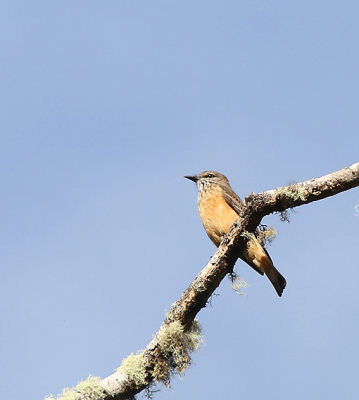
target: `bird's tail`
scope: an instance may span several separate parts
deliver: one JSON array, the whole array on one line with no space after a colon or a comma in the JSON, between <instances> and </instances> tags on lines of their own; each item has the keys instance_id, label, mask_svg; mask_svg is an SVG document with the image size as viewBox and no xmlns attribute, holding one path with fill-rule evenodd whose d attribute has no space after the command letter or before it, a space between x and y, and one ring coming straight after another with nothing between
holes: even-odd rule
<instances>
[{"instance_id":1,"label":"bird's tail","mask_svg":"<svg viewBox=\"0 0 359 400\"><path fill-rule=\"evenodd\" d=\"M266 275L269 279L276 291L280 297L286 285L286 281L285 279L274 266L272 261L269 255L265 249L261 245L256 238L251 238L248 243L246 251L244 255L245 257L245 261L254 268L259 272Z\"/></svg>"},{"instance_id":2,"label":"bird's tail","mask_svg":"<svg viewBox=\"0 0 359 400\"><path fill-rule=\"evenodd\" d=\"M281 296L284 289L286 285L286 281L285 279L276 268L272 264L270 268L265 268L265 275L268 277L276 291L279 297L280 296Z\"/></svg>"}]
</instances>

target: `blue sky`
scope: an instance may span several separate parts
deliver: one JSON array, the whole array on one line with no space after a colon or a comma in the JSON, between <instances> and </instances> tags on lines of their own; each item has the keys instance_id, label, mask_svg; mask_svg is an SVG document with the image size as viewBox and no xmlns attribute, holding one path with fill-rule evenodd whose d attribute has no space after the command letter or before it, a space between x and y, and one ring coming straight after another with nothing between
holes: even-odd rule
<instances>
[{"instance_id":1,"label":"blue sky","mask_svg":"<svg viewBox=\"0 0 359 400\"><path fill-rule=\"evenodd\" d=\"M358 162L359 52L358 1L105 1L4 1L0 7L0 97L1 251L0 308L2 319L0 334L1 398L40 399L92 375L104 377L111 374L125 356L146 346L160 325L165 314L216 250L201 227L196 205L196 188L182 176L212 168L226 174L240 196L316 177ZM355 399L357 395L357 373L359 316L358 268L359 220L353 208L359 199L358 189L296 209L287 225L274 215L263 220L280 233L268 251L288 283L282 299L277 297L270 283L239 261L235 269L251 286L239 297L225 279L208 307L199 314L205 342L183 380L173 379L172 389L163 388L155 399L228 398L295 400L306 398Z\"/></svg>"}]
</instances>

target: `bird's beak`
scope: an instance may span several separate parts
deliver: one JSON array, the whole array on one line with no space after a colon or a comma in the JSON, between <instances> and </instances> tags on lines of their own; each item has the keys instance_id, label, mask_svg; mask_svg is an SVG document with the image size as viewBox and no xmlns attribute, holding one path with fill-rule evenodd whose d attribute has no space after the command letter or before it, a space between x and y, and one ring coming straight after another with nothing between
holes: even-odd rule
<instances>
[{"instance_id":1,"label":"bird's beak","mask_svg":"<svg viewBox=\"0 0 359 400\"><path fill-rule=\"evenodd\" d=\"M195 176L183 176L186 178L193 181L193 182L197 182L198 178L197 175L193 175Z\"/></svg>"}]
</instances>

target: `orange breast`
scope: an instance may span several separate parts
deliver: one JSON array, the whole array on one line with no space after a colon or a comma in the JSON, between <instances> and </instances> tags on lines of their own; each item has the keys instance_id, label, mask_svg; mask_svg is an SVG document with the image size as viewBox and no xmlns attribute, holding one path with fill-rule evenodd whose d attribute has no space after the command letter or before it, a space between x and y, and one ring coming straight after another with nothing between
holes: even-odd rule
<instances>
[{"instance_id":1,"label":"orange breast","mask_svg":"<svg viewBox=\"0 0 359 400\"><path fill-rule=\"evenodd\" d=\"M217 186L204 189L200 194L198 200L198 206L201 219L207 234L214 244L218 247L222 238L229 230L234 221L238 218L238 214L228 205L222 195L222 189Z\"/></svg>"}]
</instances>

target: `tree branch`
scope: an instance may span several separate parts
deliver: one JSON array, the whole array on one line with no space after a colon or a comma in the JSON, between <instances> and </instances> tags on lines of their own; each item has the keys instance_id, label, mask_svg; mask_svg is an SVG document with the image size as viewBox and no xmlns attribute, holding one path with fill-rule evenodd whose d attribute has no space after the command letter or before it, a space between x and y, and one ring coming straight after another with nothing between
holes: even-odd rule
<instances>
[{"instance_id":1,"label":"tree branch","mask_svg":"<svg viewBox=\"0 0 359 400\"><path fill-rule=\"evenodd\" d=\"M138 374L120 368L117 372L98 382L96 389L100 388L101 396L93 397L74 388L78 399L94 399L117 400L130 398L159 380L165 383L169 383L169 375L178 368L178 360L176 365L173 360L176 349L166 350L163 338L169 328L179 323L182 334L175 336L184 342L188 341L187 332L191 331L195 317L200 310L205 307L210 297L226 275L232 271L240 250L246 247L248 239L246 232L254 232L264 216L274 212L282 212L288 209L322 199L359 186L359 162L346 168L321 177L292 185L256 194L252 194L245 199L245 206L239 218L235 222L212 258L182 295L180 299L174 303L156 335L143 352L134 357L139 357ZM157 377L155 371L159 361L164 369L169 368L166 372L167 376ZM187 355L186 359L187 365L191 362L188 353L195 348L184 344L180 352Z\"/></svg>"},{"instance_id":2,"label":"tree branch","mask_svg":"<svg viewBox=\"0 0 359 400\"><path fill-rule=\"evenodd\" d=\"M286 187L282 187L257 194L252 194L245 199L246 206L262 217L271 213L285 211L286 209L295 207L332 196L355 187L359 186L359 163L355 163L350 166L343 169L318 178L295 184Z\"/></svg>"}]
</instances>

